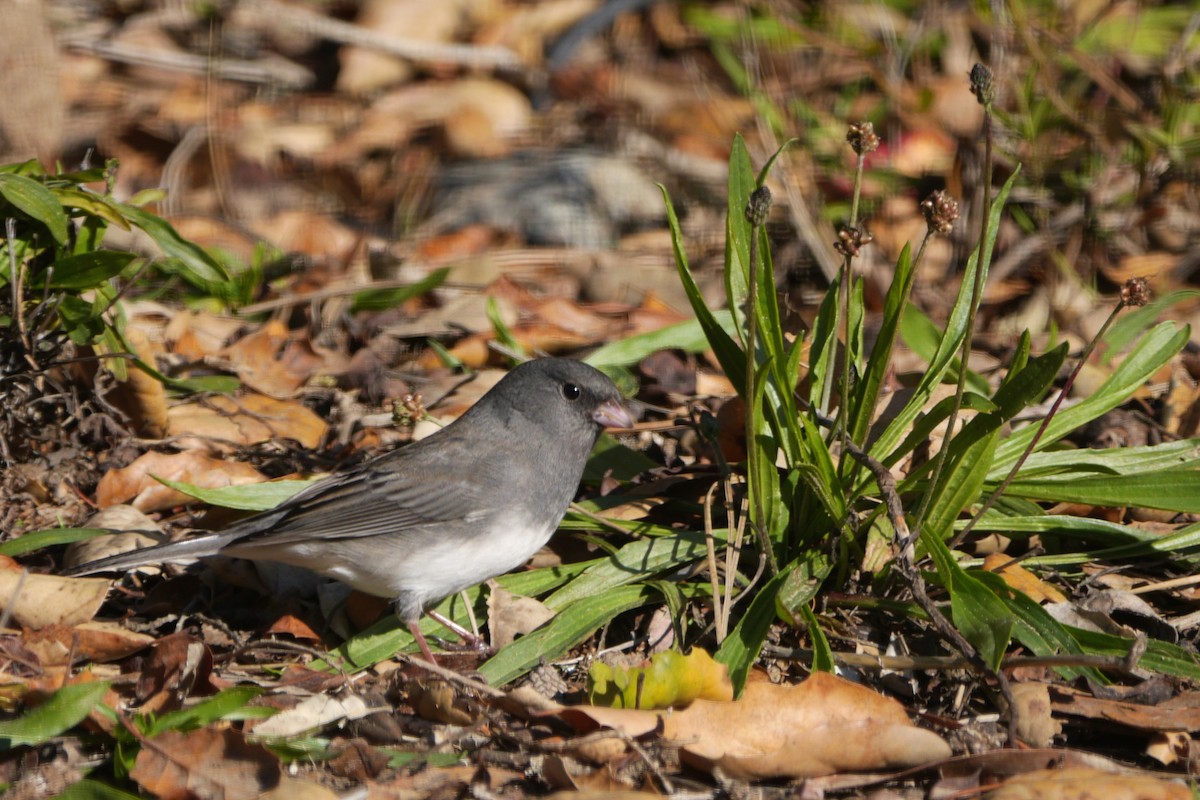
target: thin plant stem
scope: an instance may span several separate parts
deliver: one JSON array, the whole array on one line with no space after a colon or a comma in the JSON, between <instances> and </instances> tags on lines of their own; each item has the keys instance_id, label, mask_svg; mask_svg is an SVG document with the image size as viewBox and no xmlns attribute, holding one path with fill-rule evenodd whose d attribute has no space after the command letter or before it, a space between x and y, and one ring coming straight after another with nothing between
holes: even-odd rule
<instances>
[{"instance_id":1,"label":"thin plant stem","mask_svg":"<svg viewBox=\"0 0 1200 800\"><path fill-rule=\"evenodd\" d=\"M969 358L978 308L982 298L984 278L984 255L989 232L992 199L993 145L991 105L990 101L984 103L983 133L985 144L983 179L982 217L978 247L979 256L977 261L963 340L960 353L958 376L952 408L946 423L946 432L932 468L927 490L924 494L914 517L913 536L918 536L944 470L951 438L954 433L961 407L965 389Z\"/></svg>"},{"instance_id":2,"label":"thin plant stem","mask_svg":"<svg viewBox=\"0 0 1200 800\"><path fill-rule=\"evenodd\" d=\"M954 547L960 544L970 533L982 518L995 504L1011 484L1029 456L1033 453L1055 415L1073 386L1074 382L1099 342L1120 313L1127 305L1125 298L1121 298L1105 321L1095 337L1090 340L1084 350L1048 412L1043 418L1038 429L1007 475L991 494L963 529L949 542L949 546Z\"/></svg>"},{"instance_id":3,"label":"thin plant stem","mask_svg":"<svg viewBox=\"0 0 1200 800\"><path fill-rule=\"evenodd\" d=\"M757 321L759 270L759 238L770 202L770 194L765 187L759 187L751 197L746 213L751 226L749 248L749 281L746 312L747 318L746 362L744 395L745 401L745 431L748 462L756 462L763 457L756 442L755 422L763 410L755 403L757 372L757 342L758 330ZM769 534L765 527L766 511L763 505L761 487L757 486L758 469L752 466L748 471L747 484L754 513L752 525L771 576L778 574L778 566Z\"/></svg>"}]
</instances>

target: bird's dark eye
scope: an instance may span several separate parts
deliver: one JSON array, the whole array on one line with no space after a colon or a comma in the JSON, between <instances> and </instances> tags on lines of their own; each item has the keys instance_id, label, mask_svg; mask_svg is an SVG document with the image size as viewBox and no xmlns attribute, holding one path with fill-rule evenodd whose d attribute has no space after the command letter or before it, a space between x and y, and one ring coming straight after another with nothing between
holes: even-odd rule
<instances>
[{"instance_id":1,"label":"bird's dark eye","mask_svg":"<svg viewBox=\"0 0 1200 800\"><path fill-rule=\"evenodd\" d=\"M581 394L581 389L577 385L570 383L566 383L562 385L562 395L568 400L573 401L579 398Z\"/></svg>"}]
</instances>

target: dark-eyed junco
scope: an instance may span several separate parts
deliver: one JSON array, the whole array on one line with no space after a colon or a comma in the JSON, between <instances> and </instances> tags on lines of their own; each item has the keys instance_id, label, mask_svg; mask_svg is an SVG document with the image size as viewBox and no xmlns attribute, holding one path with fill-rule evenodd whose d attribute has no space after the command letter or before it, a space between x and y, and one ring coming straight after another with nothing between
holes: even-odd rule
<instances>
[{"instance_id":1,"label":"dark-eyed junco","mask_svg":"<svg viewBox=\"0 0 1200 800\"><path fill-rule=\"evenodd\" d=\"M603 427L629 427L634 422L613 382L603 373L577 360L546 358L525 363L512 370L461 417L427 438L316 483L274 509L239 522L227 530L105 558L75 567L69 574L83 574L218 555L296 565L339 580L365 593L394 599L396 610L418 641L425 657L433 659L418 623L421 613L443 598L521 565L546 543L556 529L578 487L589 454Z\"/></svg>"}]
</instances>

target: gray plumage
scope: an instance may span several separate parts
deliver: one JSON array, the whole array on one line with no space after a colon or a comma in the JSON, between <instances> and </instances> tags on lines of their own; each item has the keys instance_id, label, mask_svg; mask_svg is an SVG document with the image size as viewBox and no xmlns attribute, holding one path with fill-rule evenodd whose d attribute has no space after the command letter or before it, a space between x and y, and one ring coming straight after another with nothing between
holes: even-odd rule
<instances>
[{"instance_id":1,"label":"gray plumage","mask_svg":"<svg viewBox=\"0 0 1200 800\"><path fill-rule=\"evenodd\" d=\"M227 530L97 560L71 569L68 574L120 571L141 565L222 555L301 566L368 593L394 599L398 613L418 638L427 657L431 657L416 624L423 611L446 596L519 566L545 544L560 522L576 490L592 447L604 426L627 427L634 422L609 377L589 366L569 359L539 359L514 368L458 420L425 439L315 483L274 509L241 521Z\"/></svg>"}]
</instances>

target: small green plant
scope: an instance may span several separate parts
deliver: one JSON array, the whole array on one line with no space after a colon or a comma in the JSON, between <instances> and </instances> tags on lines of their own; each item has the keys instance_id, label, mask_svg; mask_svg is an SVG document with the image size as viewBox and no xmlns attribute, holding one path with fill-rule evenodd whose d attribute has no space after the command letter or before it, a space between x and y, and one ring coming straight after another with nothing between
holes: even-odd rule
<instances>
[{"instance_id":1,"label":"small green plant","mask_svg":"<svg viewBox=\"0 0 1200 800\"><path fill-rule=\"evenodd\" d=\"M116 165L70 173L49 174L35 161L0 166L0 409L0 463L17 463L31 452L53 447L62 425L77 423L81 416L68 385L82 375L95 374L94 362L101 359L115 377L123 380L129 361L160 378L152 366L139 361L126 344L119 299L152 263L134 253L102 247L109 227L146 232L165 255L153 265L203 287L229 286L233 280L223 265L198 246L182 238L165 220L139 207L158 198L158 192L147 192L123 204L110 195Z\"/></svg>"},{"instance_id":2,"label":"small green plant","mask_svg":"<svg viewBox=\"0 0 1200 800\"><path fill-rule=\"evenodd\" d=\"M755 176L744 144L737 137L731 153L725 272L728 303L736 324L733 335L716 322L692 278L673 208L669 212L679 273L710 344L747 408L746 518L762 549L741 568L766 570L768 577L717 654L740 684L758 654L770 625L778 619L809 626L819 665L833 663L809 605L821 588L837 588L851 574L875 574L880 588L908 586L922 614L943 621L939 631L983 669L995 675L1012 637L1038 655L1098 653L1092 635L1059 623L993 575L969 568L949 547L958 528L1055 530L1065 549L1056 556L1081 562L1097 554L1070 550L1089 542L1075 518L1046 516L1038 499L1194 511L1200 482L1199 441L1117 451L1069 450L1054 447L1071 431L1121 404L1188 342L1188 329L1166 322L1145 332L1100 389L1070 409L1005 434L1019 413L1043 399L1068 354L1064 344L1035 356L1028 332L1020 340L1003 381L995 388L973 387L963 368L1002 213L1019 170L985 206L979 243L966 265L960 290L926 370L905 405L885 422L872 422L892 349L909 316L907 299L925 242L914 259L907 247L898 259L874 348L863 350L863 286L852 277L853 258L866 239L853 218L836 243L845 263L819 310L809 344L807 393L801 394L801 340L787 341L780 328L768 241L762 226L761 195L767 166ZM956 217L952 202L940 193L926 201L927 237L943 233ZM1200 676L1200 666L1189 655L1161 641L1149 645L1170 671ZM930 558L934 579L948 595L949 622L928 598L916 561ZM914 458L936 427L949 430L930 462ZM980 102L990 114L990 73L980 67L972 76ZM869 144L869 126L853 126L849 138L860 162ZM1145 552L1144 537L1132 528L1117 526L1132 552ZM948 379L957 385L955 397L934 403L934 389ZM1129 287L1118 307L1144 304L1143 287ZM908 473L894 486L889 470L907 462ZM963 408L976 412L965 424L956 423ZM1195 534L1187 528L1175 536L1190 542Z\"/></svg>"}]
</instances>

